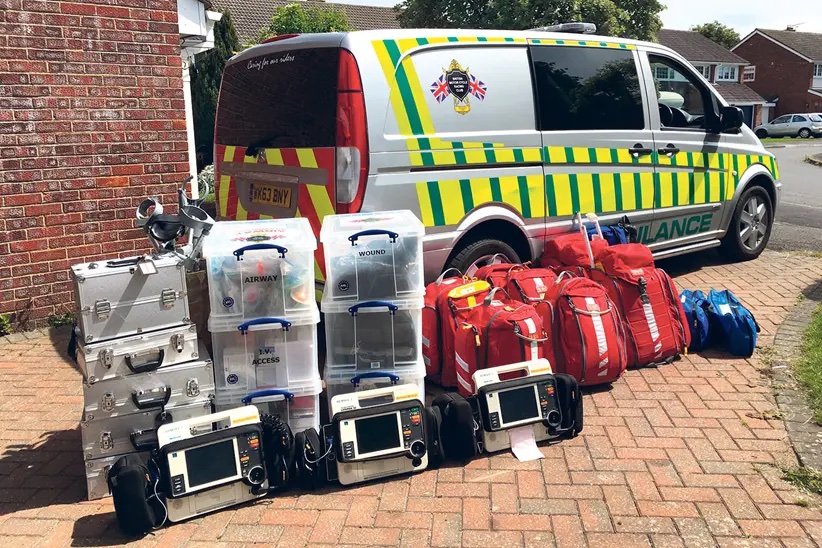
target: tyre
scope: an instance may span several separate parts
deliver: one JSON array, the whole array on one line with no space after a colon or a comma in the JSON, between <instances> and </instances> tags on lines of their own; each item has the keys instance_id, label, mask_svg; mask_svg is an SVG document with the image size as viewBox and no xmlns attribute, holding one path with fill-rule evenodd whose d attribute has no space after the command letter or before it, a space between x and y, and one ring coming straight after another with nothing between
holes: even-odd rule
<instances>
[{"instance_id":1,"label":"tyre","mask_svg":"<svg viewBox=\"0 0 822 548\"><path fill-rule=\"evenodd\" d=\"M757 258L767 246L772 230L774 217L773 204L766 190L759 186L751 186L743 192L737 204L727 232L722 241L722 249L731 259L743 261Z\"/></svg>"},{"instance_id":2,"label":"tyre","mask_svg":"<svg viewBox=\"0 0 822 548\"><path fill-rule=\"evenodd\" d=\"M800 138L807 139L811 137L812 135L811 131L807 128L804 128L799 131L798 136Z\"/></svg>"},{"instance_id":3,"label":"tyre","mask_svg":"<svg viewBox=\"0 0 822 548\"><path fill-rule=\"evenodd\" d=\"M759 129L756 131L756 135L759 139L763 139L768 137L768 132L763 129Z\"/></svg>"},{"instance_id":4,"label":"tyre","mask_svg":"<svg viewBox=\"0 0 822 548\"><path fill-rule=\"evenodd\" d=\"M493 239L483 239L471 242L460 247L445 268L455 268L464 274L472 267L478 267L483 266L493 259L494 255L501 254L508 258L509 262L514 263L520 263L522 259L510 245L502 241Z\"/></svg>"}]
</instances>

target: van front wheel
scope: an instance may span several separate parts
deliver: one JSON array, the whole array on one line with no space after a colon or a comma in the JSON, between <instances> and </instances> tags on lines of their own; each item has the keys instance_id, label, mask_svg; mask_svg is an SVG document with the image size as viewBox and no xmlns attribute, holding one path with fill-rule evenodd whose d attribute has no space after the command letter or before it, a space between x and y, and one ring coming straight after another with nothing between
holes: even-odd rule
<instances>
[{"instance_id":1,"label":"van front wheel","mask_svg":"<svg viewBox=\"0 0 822 548\"><path fill-rule=\"evenodd\" d=\"M454 255L446 266L446 268L456 268L462 273L470 275L469 270L474 270L489 263L493 260L495 255L503 255L512 263L520 263L521 259L515 250L508 244L502 241L493 239L483 239L466 244L460 248L458 252Z\"/></svg>"},{"instance_id":2,"label":"van front wheel","mask_svg":"<svg viewBox=\"0 0 822 548\"><path fill-rule=\"evenodd\" d=\"M733 259L743 261L757 258L766 247L770 237L774 218L773 206L770 197L764 188L757 186L752 186L743 193L738 202L726 235L722 241L723 250Z\"/></svg>"}]
</instances>

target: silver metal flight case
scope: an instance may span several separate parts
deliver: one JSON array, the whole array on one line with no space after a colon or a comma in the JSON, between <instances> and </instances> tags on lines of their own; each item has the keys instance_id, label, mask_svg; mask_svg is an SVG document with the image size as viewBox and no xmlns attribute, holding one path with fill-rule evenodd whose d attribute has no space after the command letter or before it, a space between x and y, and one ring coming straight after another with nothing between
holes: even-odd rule
<instances>
[{"instance_id":1,"label":"silver metal flight case","mask_svg":"<svg viewBox=\"0 0 822 548\"><path fill-rule=\"evenodd\" d=\"M81 433L85 461L109 456L149 450L156 445L156 429L160 424L193 418L212 413L212 400L207 398L183 406L167 407L164 411L158 409L114 417L81 422Z\"/></svg>"},{"instance_id":2,"label":"silver metal flight case","mask_svg":"<svg viewBox=\"0 0 822 548\"><path fill-rule=\"evenodd\" d=\"M212 362L208 358L163 368L153 372L110 379L92 384L84 383L84 422L104 419L165 408L173 408L205 399L213 400L215 393L215 386Z\"/></svg>"},{"instance_id":3,"label":"silver metal flight case","mask_svg":"<svg viewBox=\"0 0 822 548\"><path fill-rule=\"evenodd\" d=\"M186 294L184 259L173 253L72 265L71 269L78 308L78 340L87 343L139 334L190 323L189 309Z\"/></svg>"},{"instance_id":4,"label":"silver metal flight case","mask_svg":"<svg viewBox=\"0 0 822 548\"><path fill-rule=\"evenodd\" d=\"M201 358L207 358L207 354L200 354L196 325L182 325L160 331L147 333L90 344L78 342L77 361L82 371L87 384L93 384L101 381L158 370Z\"/></svg>"}]
</instances>

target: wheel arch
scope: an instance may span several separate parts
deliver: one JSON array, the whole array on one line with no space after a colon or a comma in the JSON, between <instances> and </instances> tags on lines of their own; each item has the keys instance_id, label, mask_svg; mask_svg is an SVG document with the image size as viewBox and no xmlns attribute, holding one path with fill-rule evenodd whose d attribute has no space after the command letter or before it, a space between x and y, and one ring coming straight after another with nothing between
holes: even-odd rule
<instances>
[{"instance_id":1,"label":"wheel arch","mask_svg":"<svg viewBox=\"0 0 822 548\"><path fill-rule=\"evenodd\" d=\"M779 197L776 183L770 171L763 164L754 164L747 169L742 178L735 191L729 207L725 208L723 216L723 232L727 233L728 228L739 201L743 193L752 186L758 186L763 188L769 196L775 213Z\"/></svg>"},{"instance_id":2,"label":"wheel arch","mask_svg":"<svg viewBox=\"0 0 822 548\"><path fill-rule=\"evenodd\" d=\"M515 214L505 208L497 206L493 206L470 213L460 225L460 235L454 243L445 264L449 264L464 247L482 239L495 239L503 241L512 247L523 261L531 260L533 253L522 220Z\"/></svg>"}]
</instances>

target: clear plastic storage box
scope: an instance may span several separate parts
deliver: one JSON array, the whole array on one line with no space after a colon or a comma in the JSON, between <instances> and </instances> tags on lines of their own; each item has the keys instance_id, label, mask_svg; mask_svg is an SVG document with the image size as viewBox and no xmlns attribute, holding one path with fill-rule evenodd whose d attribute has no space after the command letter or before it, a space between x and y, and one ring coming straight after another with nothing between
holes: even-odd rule
<instances>
[{"instance_id":1,"label":"clear plastic storage box","mask_svg":"<svg viewBox=\"0 0 822 548\"><path fill-rule=\"evenodd\" d=\"M319 431L320 421L319 399L323 386L318 373L314 378L283 388L273 388L263 389L249 393L234 390L219 392L215 400L215 408L217 412L246 405L242 399L250 397L246 402L256 406L261 413L276 414L286 418L292 432L296 433L312 427Z\"/></svg>"},{"instance_id":2,"label":"clear plastic storage box","mask_svg":"<svg viewBox=\"0 0 822 548\"><path fill-rule=\"evenodd\" d=\"M244 395L257 389L273 387L285 387L312 379L319 375L318 362L317 329L319 313L314 303L311 312L288 320L281 318L259 318L239 324L220 321L209 320L209 328L212 338L213 361L217 396L224 391L240 392Z\"/></svg>"},{"instance_id":3,"label":"clear plastic storage box","mask_svg":"<svg viewBox=\"0 0 822 548\"><path fill-rule=\"evenodd\" d=\"M338 370L326 370L325 375L326 392L330 410L331 399L335 396L365 390L388 387L394 384L417 384L420 390L421 400L425 402L425 368L423 362L414 365L396 368L392 371L373 371L365 372L355 377L349 372Z\"/></svg>"},{"instance_id":4,"label":"clear plastic storage box","mask_svg":"<svg viewBox=\"0 0 822 548\"><path fill-rule=\"evenodd\" d=\"M207 262L208 282L210 298L210 319L238 324L248 319L263 317L284 317L304 313L315 305L314 268L314 253L317 243L308 220L303 218L223 222L216 223L204 243L203 254Z\"/></svg>"},{"instance_id":5,"label":"clear plastic storage box","mask_svg":"<svg viewBox=\"0 0 822 548\"><path fill-rule=\"evenodd\" d=\"M328 216L324 219L320 235L325 257L327 277L322 300L346 302L372 300L395 300L424 294L422 242L425 231L422 222L409 210Z\"/></svg>"},{"instance_id":6,"label":"clear plastic storage box","mask_svg":"<svg viewBox=\"0 0 822 548\"><path fill-rule=\"evenodd\" d=\"M322 308L325 315L326 347L326 369L343 369L353 376L358 372L377 370L392 370L398 367L413 366L421 360L422 339L421 324L423 297L411 299L390 301L369 301L354 303L329 302L323 301Z\"/></svg>"}]
</instances>

